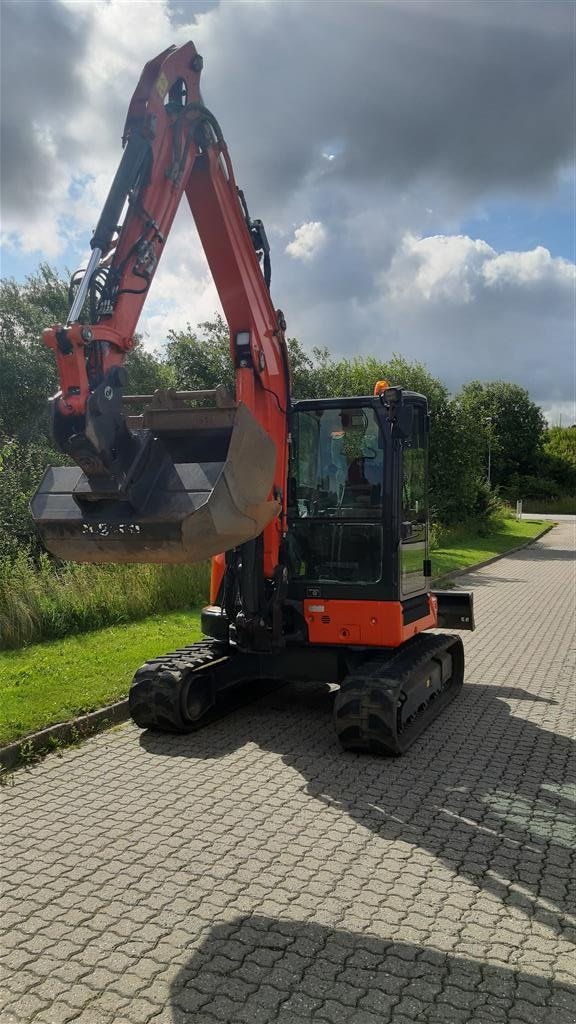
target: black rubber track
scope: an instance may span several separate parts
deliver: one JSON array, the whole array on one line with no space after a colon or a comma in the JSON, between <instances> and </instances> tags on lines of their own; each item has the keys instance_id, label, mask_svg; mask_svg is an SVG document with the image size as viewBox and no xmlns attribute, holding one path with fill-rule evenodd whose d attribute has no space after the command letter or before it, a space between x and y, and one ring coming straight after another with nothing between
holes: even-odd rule
<instances>
[{"instance_id":1,"label":"black rubber track","mask_svg":"<svg viewBox=\"0 0 576 1024\"><path fill-rule=\"evenodd\" d=\"M147 662L135 673L129 693L129 709L132 719L140 728L179 733L191 731L195 724L195 719L203 719L215 702L210 680L210 666L222 663L223 659L230 656L226 645L212 641L201 641Z\"/></svg>"},{"instance_id":2,"label":"black rubber track","mask_svg":"<svg viewBox=\"0 0 576 1024\"><path fill-rule=\"evenodd\" d=\"M275 691L286 684L286 680L262 677L257 660L221 642L207 639L145 663L135 674L129 694L129 708L132 719L140 728L172 733L189 733L215 722L239 708Z\"/></svg>"},{"instance_id":3,"label":"black rubber track","mask_svg":"<svg viewBox=\"0 0 576 1024\"><path fill-rule=\"evenodd\" d=\"M398 756L406 752L427 727L457 695L462 687L464 671L464 652L461 637L445 634L420 634L397 651L373 657L362 664L343 680L334 702L334 723L339 740L345 749L358 752ZM414 695L414 680L422 678L422 698L417 711L408 723L402 725L401 710L404 695L411 689ZM426 688L427 666L436 671L445 672L446 654L450 654L452 670L449 679L443 679L441 690L431 694Z\"/></svg>"}]
</instances>

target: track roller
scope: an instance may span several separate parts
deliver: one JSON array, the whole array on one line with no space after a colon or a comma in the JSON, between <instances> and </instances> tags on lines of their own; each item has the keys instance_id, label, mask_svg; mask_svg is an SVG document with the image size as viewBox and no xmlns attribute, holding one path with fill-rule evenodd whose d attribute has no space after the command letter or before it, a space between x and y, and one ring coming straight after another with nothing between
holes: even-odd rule
<instances>
[{"instance_id":1,"label":"track roller","mask_svg":"<svg viewBox=\"0 0 576 1024\"><path fill-rule=\"evenodd\" d=\"M369 659L344 679L336 696L334 707L335 728L341 744L347 750L397 756L405 753L427 727L457 695L463 685L464 653L462 641L458 636L443 634L420 634L397 650Z\"/></svg>"}]
</instances>

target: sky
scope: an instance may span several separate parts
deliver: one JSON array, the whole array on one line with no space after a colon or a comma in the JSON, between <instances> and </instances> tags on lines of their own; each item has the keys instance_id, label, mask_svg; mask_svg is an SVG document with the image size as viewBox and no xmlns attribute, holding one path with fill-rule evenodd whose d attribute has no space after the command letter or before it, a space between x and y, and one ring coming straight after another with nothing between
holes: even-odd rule
<instances>
[{"instance_id":1,"label":"sky","mask_svg":"<svg viewBox=\"0 0 576 1024\"><path fill-rule=\"evenodd\" d=\"M203 57L202 96L224 129L239 183L246 193L252 215L264 219L273 254L272 299L285 311L289 333L309 349L327 346L334 355L373 354L385 360L395 353L421 361L455 393L465 380L509 379L527 387L552 422L575 422L575 299L574 54L576 5L552 0L388 0L384 2L271 0L128 0L3 0L0 7L2 145L0 150L2 227L1 274L21 280L44 260L64 271L85 264L90 238L121 154L120 139L128 104L144 63L168 46L192 39ZM197 324L221 308L187 207L180 210L138 326L151 350L161 350L169 330Z\"/></svg>"}]
</instances>

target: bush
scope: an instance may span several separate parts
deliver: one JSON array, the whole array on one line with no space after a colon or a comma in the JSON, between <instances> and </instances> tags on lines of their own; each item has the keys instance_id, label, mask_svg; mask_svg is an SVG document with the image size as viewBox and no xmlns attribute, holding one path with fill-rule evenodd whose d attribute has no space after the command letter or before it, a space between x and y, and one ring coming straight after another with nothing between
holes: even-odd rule
<instances>
[{"instance_id":1,"label":"bush","mask_svg":"<svg viewBox=\"0 0 576 1024\"><path fill-rule=\"evenodd\" d=\"M513 501L531 499L540 499L547 500L560 498L562 494L562 488L555 480L542 476L524 476L515 474L510 480L506 488L506 495Z\"/></svg>"},{"instance_id":2,"label":"bush","mask_svg":"<svg viewBox=\"0 0 576 1024\"><path fill-rule=\"evenodd\" d=\"M65 460L62 453L56 452L43 438L27 443L14 439L2 438L0 434L0 557L15 557L22 549L38 555L43 549L32 518L29 502L44 473L46 466L51 464L62 465Z\"/></svg>"},{"instance_id":3,"label":"bush","mask_svg":"<svg viewBox=\"0 0 576 1024\"><path fill-rule=\"evenodd\" d=\"M491 488L487 482L481 482L478 486L473 518L476 524L476 531L479 536L488 536L498 530L511 515L511 509L502 499L497 490Z\"/></svg>"},{"instance_id":4,"label":"bush","mask_svg":"<svg viewBox=\"0 0 576 1024\"><path fill-rule=\"evenodd\" d=\"M434 518L431 511L429 527L429 546L431 551L442 547L443 546L446 534L446 528L435 517Z\"/></svg>"}]
</instances>

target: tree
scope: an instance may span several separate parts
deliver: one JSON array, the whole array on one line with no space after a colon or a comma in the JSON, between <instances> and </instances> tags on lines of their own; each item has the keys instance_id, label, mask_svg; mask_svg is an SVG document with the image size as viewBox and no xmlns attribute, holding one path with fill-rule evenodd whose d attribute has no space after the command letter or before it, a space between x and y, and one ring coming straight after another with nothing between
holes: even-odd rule
<instances>
[{"instance_id":1,"label":"tree","mask_svg":"<svg viewBox=\"0 0 576 1024\"><path fill-rule=\"evenodd\" d=\"M185 331L170 331L166 354L166 367L174 386L181 390L209 389L223 383L233 394L234 390L234 372L230 351L229 328L221 314L215 314L212 320L201 322L195 330L188 324ZM291 373L293 394L299 398L314 397L318 388L316 364L295 338L288 338L287 343Z\"/></svg>"},{"instance_id":2,"label":"tree","mask_svg":"<svg viewBox=\"0 0 576 1024\"><path fill-rule=\"evenodd\" d=\"M57 390L57 376L54 357L41 340L42 329L65 319L68 312L67 283L46 264L41 264L37 272L27 278L23 285L11 280L0 281L0 433L26 441L41 434L47 437L49 433L47 398Z\"/></svg>"},{"instance_id":3,"label":"tree","mask_svg":"<svg viewBox=\"0 0 576 1024\"><path fill-rule=\"evenodd\" d=\"M536 472L545 426L545 421L542 411L530 398L527 390L515 384L503 381L485 383L474 381L464 385L454 403L468 419L475 440L484 450L485 475L488 475L488 457L490 453L491 470L490 475L492 485L506 489L516 474L527 475Z\"/></svg>"},{"instance_id":4,"label":"tree","mask_svg":"<svg viewBox=\"0 0 576 1024\"><path fill-rule=\"evenodd\" d=\"M185 331L170 331L166 352L166 362L174 387L180 390L199 390L215 388L219 383L227 386L234 393L234 372L230 354L229 331L227 324L219 313L213 319L202 323L195 329L188 325Z\"/></svg>"},{"instance_id":5,"label":"tree","mask_svg":"<svg viewBox=\"0 0 576 1024\"><path fill-rule=\"evenodd\" d=\"M165 359L157 353L147 351L143 348L140 338L136 337L136 345L127 355L125 364L128 375L128 384L125 393L138 394L152 394L156 389L174 386L174 381L172 372Z\"/></svg>"},{"instance_id":6,"label":"tree","mask_svg":"<svg viewBox=\"0 0 576 1024\"><path fill-rule=\"evenodd\" d=\"M543 449L545 453L555 458L560 460L576 471L576 425L564 428L557 426L546 430L543 441Z\"/></svg>"},{"instance_id":7,"label":"tree","mask_svg":"<svg viewBox=\"0 0 576 1024\"><path fill-rule=\"evenodd\" d=\"M31 516L30 505L30 498L36 489L47 465L62 464L64 458L60 452L55 451L43 437L25 443L16 439L0 439L0 557L15 557L19 549L23 548L35 554L41 553L42 545Z\"/></svg>"},{"instance_id":8,"label":"tree","mask_svg":"<svg viewBox=\"0 0 576 1024\"><path fill-rule=\"evenodd\" d=\"M564 428L557 426L548 429L544 434L541 467L542 473L556 482L560 489L572 493L576 492L576 426Z\"/></svg>"}]
</instances>

